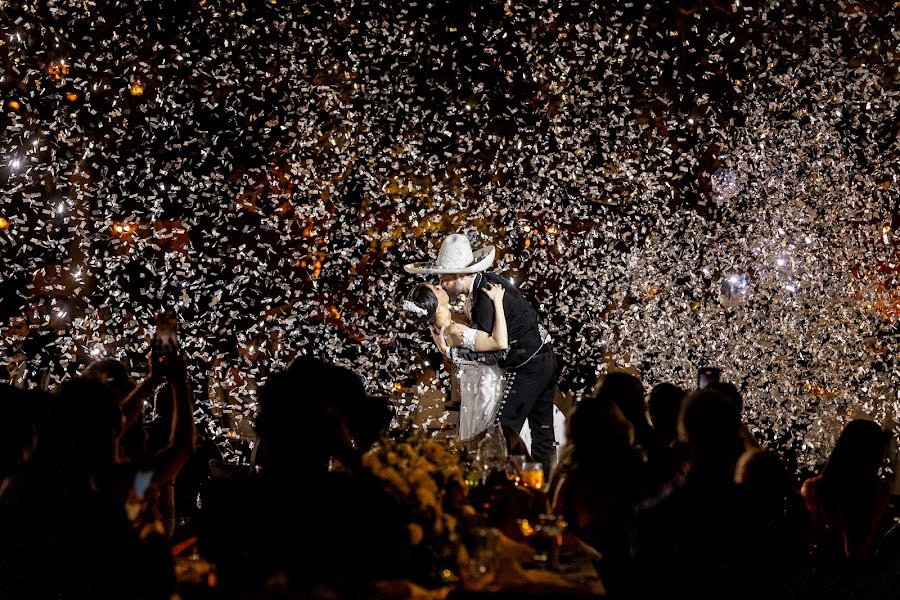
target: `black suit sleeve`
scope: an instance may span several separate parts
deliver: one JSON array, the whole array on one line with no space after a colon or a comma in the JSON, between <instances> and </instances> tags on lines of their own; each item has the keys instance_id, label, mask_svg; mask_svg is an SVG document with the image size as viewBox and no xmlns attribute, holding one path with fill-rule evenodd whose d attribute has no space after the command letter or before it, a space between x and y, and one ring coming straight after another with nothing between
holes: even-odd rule
<instances>
[{"instance_id":1,"label":"black suit sleeve","mask_svg":"<svg viewBox=\"0 0 900 600\"><path fill-rule=\"evenodd\" d=\"M507 351L478 352L462 348L451 348L448 354L448 358L455 364L475 364L496 365L506 357Z\"/></svg>"}]
</instances>

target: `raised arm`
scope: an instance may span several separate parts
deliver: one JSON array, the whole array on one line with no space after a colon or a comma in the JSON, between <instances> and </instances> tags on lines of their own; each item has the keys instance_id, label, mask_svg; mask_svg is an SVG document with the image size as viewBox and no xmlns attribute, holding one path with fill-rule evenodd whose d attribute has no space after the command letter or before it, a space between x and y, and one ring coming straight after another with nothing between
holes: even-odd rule
<instances>
[{"instance_id":1,"label":"raised arm","mask_svg":"<svg viewBox=\"0 0 900 600\"><path fill-rule=\"evenodd\" d=\"M169 437L165 447L160 450L154 458L156 472L154 479L156 483L169 483L173 482L181 468L192 454L194 450L195 424L193 418L193 407L191 395L188 385L186 368L183 357L174 353L171 357L167 378L173 400L172 412Z\"/></svg>"},{"instance_id":2,"label":"raised arm","mask_svg":"<svg viewBox=\"0 0 900 600\"><path fill-rule=\"evenodd\" d=\"M176 478L195 450L195 427L193 417L193 404L187 378L187 374L183 357L173 352L168 363L167 379L172 395L173 403L169 438L165 447L152 457L153 484L158 491L156 507L165 529L166 536L171 537L175 527L175 499L174 486Z\"/></svg>"},{"instance_id":3,"label":"raised arm","mask_svg":"<svg viewBox=\"0 0 900 600\"><path fill-rule=\"evenodd\" d=\"M139 425L144 403L153 393L162 382L163 378L159 368L154 368L154 358L152 350L149 357L149 371L147 377L132 390L120 403L121 408L125 418L125 424L122 430L122 435L133 427Z\"/></svg>"},{"instance_id":4,"label":"raised arm","mask_svg":"<svg viewBox=\"0 0 900 600\"><path fill-rule=\"evenodd\" d=\"M447 345L452 348L463 348L480 352L490 352L508 349L507 326L503 304L504 288L498 284L492 284L481 291L491 299L495 313L493 329L490 334L484 331L469 328L455 323L450 325L446 331L448 339Z\"/></svg>"}]
</instances>

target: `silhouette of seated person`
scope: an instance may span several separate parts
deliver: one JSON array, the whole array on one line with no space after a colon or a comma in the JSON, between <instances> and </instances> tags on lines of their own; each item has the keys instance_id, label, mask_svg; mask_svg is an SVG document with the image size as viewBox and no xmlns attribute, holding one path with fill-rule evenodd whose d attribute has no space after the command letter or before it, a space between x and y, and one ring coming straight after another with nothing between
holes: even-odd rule
<instances>
[{"instance_id":1,"label":"silhouette of seated person","mask_svg":"<svg viewBox=\"0 0 900 600\"><path fill-rule=\"evenodd\" d=\"M632 426L634 430L634 445L643 453L645 460L652 460L660 447L660 442L648 419L643 386L641 380L633 374L623 371L611 371L603 377L597 390L595 396L604 398L615 403Z\"/></svg>"},{"instance_id":2,"label":"silhouette of seated person","mask_svg":"<svg viewBox=\"0 0 900 600\"><path fill-rule=\"evenodd\" d=\"M743 419L743 412L744 404L743 397L736 385L730 382L718 381L709 384L708 388L721 393L735 404L741 419L740 437L744 451L760 448L760 444L756 439Z\"/></svg>"},{"instance_id":3,"label":"silhouette of seated person","mask_svg":"<svg viewBox=\"0 0 900 600\"><path fill-rule=\"evenodd\" d=\"M759 534L753 539L762 542L762 546L756 549L757 555L768 557L765 575L773 589L798 591L807 563L807 544L809 532L808 515L791 474L777 451L757 449L744 452L736 466L735 481L745 495L745 500L753 512L753 518Z\"/></svg>"},{"instance_id":4,"label":"silhouette of seated person","mask_svg":"<svg viewBox=\"0 0 900 600\"><path fill-rule=\"evenodd\" d=\"M656 437L660 446L657 455L651 458L650 469L658 489L663 490L683 475L684 464L686 460L686 452L682 444L678 440L678 418L686 392L682 388L670 383L660 383L653 387L650 393L648 401L648 411Z\"/></svg>"},{"instance_id":5,"label":"silhouette of seated person","mask_svg":"<svg viewBox=\"0 0 900 600\"><path fill-rule=\"evenodd\" d=\"M554 513L563 516L570 530L602 553L603 559L599 566L600 574L608 591L612 594L620 593L629 585L628 572L629 537L632 529L634 507L642 499L646 484L646 469L639 450L633 445L634 431L632 424L612 400L602 396L585 398L577 404L568 422L568 441L550 485L550 491Z\"/></svg>"},{"instance_id":6,"label":"silhouette of seated person","mask_svg":"<svg viewBox=\"0 0 900 600\"><path fill-rule=\"evenodd\" d=\"M838 565L845 562L864 562L870 558L879 533L885 525L885 515L890 497L890 486L882 472L890 437L876 422L858 419L848 423L841 433L820 475L807 479L802 486L801 493L811 518L813 553L817 563Z\"/></svg>"},{"instance_id":7,"label":"silhouette of seated person","mask_svg":"<svg viewBox=\"0 0 900 600\"><path fill-rule=\"evenodd\" d=\"M733 401L717 391L705 389L693 392L684 401L679 418L679 439L686 444L689 455L685 476L677 485L640 509L633 551L635 568L641 596L648 598L693 598L718 596L728 598L752 597L753 582L760 578L754 565L752 552L762 544L751 518L752 511L740 489L734 482L735 463L741 452L740 415Z\"/></svg>"},{"instance_id":8,"label":"silhouette of seated person","mask_svg":"<svg viewBox=\"0 0 900 600\"><path fill-rule=\"evenodd\" d=\"M246 590L279 589L300 594L320 585L351 597L367 593L373 580L403 577L410 568L408 520L404 510L385 494L382 484L360 466L361 451L374 441L390 417L384 400L366 397L361 381L352 371L304 356L293 363L287 371L272 375L261 390L256 424L258 440L256 473L213 481L205 493L200 518L200 550L216 563L223 586Z\"/></svg>"},{"instance_id":9,"label":"silhouette of seated person","mask_svg":"<svg viewBox=\"0 0 900 600\"><path fill-rule=\"evenodd\" d=\"M22 390L5 383L0 383L0 407L4 420L4 434L0 440L0 482L19 473L22 468L28 463L34 451L37 440L37 428L36 419L46 402L44 392Z\"/></svg>"},{"instance_id":10,"label":"silhouette of seated person","mask_svg":"<svg viewBox=\"0 0 900 600\"><path fill-rule=\"evenodd\" d=\"M48 409L38 426L38 444L32 460L16 475L7 480L0 498L0 533L4 541L0 555L0 596L39 598L168 598L174 588L172 562L165 547L142 541L125 514L123 506L100 492L101 481L116 464L118 438L123 419L117 398L107 386L97 381L76 378L59 385L50 399Z\"/></svg>"}]
</instances>

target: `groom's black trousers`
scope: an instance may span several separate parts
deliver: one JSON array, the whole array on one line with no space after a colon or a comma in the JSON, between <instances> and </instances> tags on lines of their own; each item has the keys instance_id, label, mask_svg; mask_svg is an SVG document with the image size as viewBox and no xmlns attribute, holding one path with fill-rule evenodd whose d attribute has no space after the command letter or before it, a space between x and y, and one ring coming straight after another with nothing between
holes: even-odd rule
<instances>
[{"instance_id":1,"label":"groom's black trousers","mask_svg":"<svg viewBox=\"0 0 900 600\"><path fill-rule=\"evenodd\" d=\"M556 358L548 346L524 365L516 369L500 413L500 422L518 432L527 419L530 429L532 441L532 455L535 460L542 462L545 472L549 472L555 460L555 441L553 415L557 367Z\"/></svg>"}]
</instances>

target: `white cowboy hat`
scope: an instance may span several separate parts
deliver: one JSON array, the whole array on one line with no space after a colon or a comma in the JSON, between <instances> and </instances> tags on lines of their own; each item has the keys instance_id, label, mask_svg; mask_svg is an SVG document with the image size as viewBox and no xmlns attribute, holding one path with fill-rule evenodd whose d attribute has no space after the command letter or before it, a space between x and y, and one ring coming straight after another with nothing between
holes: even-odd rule
<instances>
[{"instance_id":1,"label":"white cowboy hat","mask_svg":"<svg viewBox=\"0 0 900 600\"><path fill-rule=\"evenodd\" d=\"M407 264L404 268L407 272L415 274L468 274L484 271L491 265L495 257L495 246L487 246L474 252L467 237L460 234L451 234L445 238L440 249L437 259L434 263L424 262Z\"/></svg>"}]
</instances>

